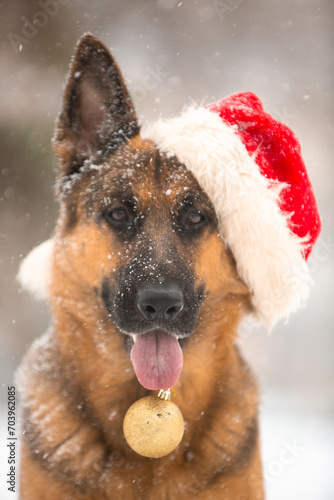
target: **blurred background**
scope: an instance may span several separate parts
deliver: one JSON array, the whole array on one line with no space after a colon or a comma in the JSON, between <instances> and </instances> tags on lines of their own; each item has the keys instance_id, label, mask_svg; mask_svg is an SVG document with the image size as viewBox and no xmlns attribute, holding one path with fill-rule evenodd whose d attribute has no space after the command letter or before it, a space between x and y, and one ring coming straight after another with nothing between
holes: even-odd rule
<instances>
[{"instance_id":1,"label":"blurred background","mask_svg":"<svg viewBox=\"0 0 334 500\"><path fill-rule=\"evenodd\" d=\"M262 391L261 415L263 459L268 500L334 500L334 483L332 469L334 458L334 321L333 291L334 285L333 171L334 115L333 103L334 49L334 2L330 0L199 0L190 1L164 0L93 0L0 0L0 150L0 384L1 388L0 437L0 497L6 499L5 471L8 467L5 454L7 386L12 385L14 372L29 344L46 329L49 319L47 307L20 290L15 278L21 260L31 248L49 237L54 227L58 207L53 194L56 166L50 145L55 119L59 110L63 84L75 43L82 32L89 31L98 36L111 50L121 68L143 121L147 121L178 114L186 104L211 102L231 93L249 90L259 94L267 111L290 126L301 140L303 154L318 201L323 220L323 232L308 262L314 283L307 307L284 324L277 325L269 336L264 330L243 325L240 331L240 345L258 377Z\"/></svg>"}]
</instances>

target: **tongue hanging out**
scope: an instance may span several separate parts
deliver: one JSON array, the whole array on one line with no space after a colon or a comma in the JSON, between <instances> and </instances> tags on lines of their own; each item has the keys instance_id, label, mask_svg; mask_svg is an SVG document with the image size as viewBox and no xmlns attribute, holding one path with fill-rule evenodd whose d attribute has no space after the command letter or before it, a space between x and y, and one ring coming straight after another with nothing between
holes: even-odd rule
<instances>
[{"instance_id":1,"label":"tongue hanging out","mask_svg":"<svg viewBox=\"0 0 334 500\"><path fill-rule=\"evenodd\" d=\"M137 339L131 351L130 357L137 377L142 386L150 390L167 389L175 385L179 377L183 363L183 357L182 350L177 339L173 336L159 330L155 330L143 335L138 335Z\"/></svg>"}]
</instances>

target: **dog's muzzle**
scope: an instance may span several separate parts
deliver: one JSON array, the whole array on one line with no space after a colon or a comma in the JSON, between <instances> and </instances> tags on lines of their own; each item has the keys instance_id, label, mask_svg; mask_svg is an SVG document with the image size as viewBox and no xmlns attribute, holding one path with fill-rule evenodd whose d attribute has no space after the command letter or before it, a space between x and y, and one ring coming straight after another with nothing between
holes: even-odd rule
<instances>
[{"instance_id":1,"label":"dog's muzzle","mask_svg":"<svg viewBox=\"0 0 334 500\"><path fill-rule=\"evenodd\" d=\"M199 307L203 296L203 286L198 287L196 292L194 288L194 280L185 274L179 279L169 277L161 282L161 278L145 279L141 276L125 273L120 275L117 289L112 288L111 283L105 280L102 287L102 297L110 317L114 323L125 336L125 345L130 355L134 370L140 383L148 390L166 389L174 385L178 380L183 364L183 357L182 350L179 340L190 336L194 330Z\"/></svg>"}]
</instances>

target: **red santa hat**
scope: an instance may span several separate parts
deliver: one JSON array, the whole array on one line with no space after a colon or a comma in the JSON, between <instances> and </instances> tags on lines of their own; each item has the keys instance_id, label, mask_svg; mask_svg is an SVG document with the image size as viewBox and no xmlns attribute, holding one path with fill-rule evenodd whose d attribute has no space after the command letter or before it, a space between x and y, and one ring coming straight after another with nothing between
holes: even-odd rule
<instances>
[{"instance_id":1,"label":"red santa hat","mask_svg":"<svg viewBox=\"0 0 334 500\"><path fill-rule=\"evenodd\" d=\"M278 319L286 317L304 303L308 295L310 277L305 262L320 232L321 222L311 184L301 154L300 143L291 130L264 111L262 104L256 95L248 92L231 95L205 107L190 107L178 117L159 121L147 126L142 137L151 139L166 153L177 156L195 176L212 201L219 220L221 238L234 254L239 275L251 289L253 305L259 319L271 328Z\"/></svg>"}]
</instances>

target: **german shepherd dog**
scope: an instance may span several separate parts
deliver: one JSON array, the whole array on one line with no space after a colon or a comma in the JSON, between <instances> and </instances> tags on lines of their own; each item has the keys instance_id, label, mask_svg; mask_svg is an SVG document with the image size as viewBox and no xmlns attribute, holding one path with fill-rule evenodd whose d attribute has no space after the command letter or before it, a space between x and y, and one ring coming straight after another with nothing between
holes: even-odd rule
<instances>
[{"instance_id":1,"label":"german shepherd dog","mask_svg":"<svg viewBox=\"0 0 334 500\"><path fill-rule=\"evenodd\" d=\"M254 378L235 345L237 328L242 316L251 310L250 291L238 276L234 258L218 234L218 221L213 205L193 175L177 158L163 153L152 141L142 139L134 107L119 70L110 53L97 38L87 33L79 41L71 66L54 141L60 171L57 186L61 212L53 235L47 290L53 317L51 328L27 352L18 374L22 408L22 431L20 487L22 500L212 499L247 500L264 498L258 432L258 396ZM152 459L139 456L126 443L122 428L125 413L136 400L153 393L148 390L168 383L177 370L173 356L169 354L166 373L145 375L143 385L136 378L150 361L137 359L136 373L130 359L136 338L145 338L156 352L160 364L159 344L168 344L172 353L182 349L183 367L175 388L175 401L185 420L185 434L177 449L165 457Z\"/></svg>"}]
</instances>

